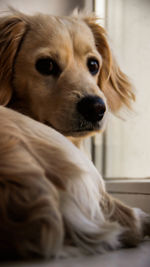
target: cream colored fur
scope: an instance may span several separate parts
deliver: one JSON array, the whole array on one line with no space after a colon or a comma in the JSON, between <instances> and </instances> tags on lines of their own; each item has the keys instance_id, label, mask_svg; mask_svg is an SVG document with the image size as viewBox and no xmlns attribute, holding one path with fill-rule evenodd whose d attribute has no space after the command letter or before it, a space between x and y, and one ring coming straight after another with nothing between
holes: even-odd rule
<instances>
[{"instance_id":1,"label":"cream colored fur","mask_svg":"<svg viewBox=\"0 0 150 267\"><path fill-rule=\"evenodd\" d=\"M99 253L109 249L114 249L125 246L133 246L143 239L145 235L150 234L150 217L139 210L128 207L108 195L105 189L104 181L90 160L77 147L85 136L92 135L104 128L109 110L115 112L123 105L130 106L130 102L134 97L131 86L127 78L120 70L111 53L104 29L98 25L95 18L82 16L72 17L57 17L45 15L28 16L13 10L13 14L0 18L0 105L0 238L0 257L14 256L26 258L36 256L47 257L77 254L82 253ZM80 98L88 94L101 97L106 105L106 114L95 129L91 123L85 121L75 108ZM43 75L34 68L39 57L54 57L60 68L60 75ZM86 63L88 57L93 57L97 59L100 67L98 72L94 77L89 72Z\"/></svg>"}]
</instances>

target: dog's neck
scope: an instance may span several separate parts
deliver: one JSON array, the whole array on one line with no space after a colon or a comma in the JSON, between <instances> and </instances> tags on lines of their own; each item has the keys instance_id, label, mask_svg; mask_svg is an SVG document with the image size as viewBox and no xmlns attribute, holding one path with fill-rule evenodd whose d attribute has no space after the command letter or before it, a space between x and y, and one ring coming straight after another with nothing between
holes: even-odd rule
<instances>
[{"instance_id":1,"label":"dog's neck","mask_svg":"<svg viewBox=\"0 0 150 267\"><path fill-rule=\"evenodd\" d=\"M92 160L91 154L90 151L89 152L87 148L86 148L84 140L86 138L81 137L83 138L79 137L80 138L74 137L70 137L68 138L79 150L80 148L80 152L81 150L84 154L85 155L90 159Z\"/></svg>"},{"instance_id":2,"label":"dog's neck","mask_svg":"<svg viewBox=\"0 0 150 267\"><path fill-rule=\"evenodd\" d=\"M83 142L83 138L69 137L67 138L78 148L83 151L85 150L84 147Z\"/></svg>"}]
</instances>

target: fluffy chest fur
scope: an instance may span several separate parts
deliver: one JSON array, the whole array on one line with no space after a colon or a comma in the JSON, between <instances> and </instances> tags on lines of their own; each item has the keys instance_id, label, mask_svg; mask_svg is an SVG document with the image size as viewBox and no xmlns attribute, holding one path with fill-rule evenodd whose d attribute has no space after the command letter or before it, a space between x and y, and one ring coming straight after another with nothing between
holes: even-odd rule
<instances>
[{"instance_id":1,"label":"fluffy chest fur","mask_svg":"<svg viewBox=\"0 0 150 267\"><path fill-rule=\"evenodd\" d=\"M78 148L85 137L90 136L104 129L109 112L116 112L123 106L130 107L130 102L135 99L132 87L127 77L120 69L111 52L105 30L98 24L97 19L93 16L60 17L41 14L30 16L13 10L11 14L0 17L0 257L15 256L24 258L37 256L46 257L57 256L67 250L69 254L74 249L81 253L98 253L108 249L114 249L124 246L132 246L138 244L144 236L150 234L150 217L143 212L128 207L107 194L102 178L92 163Z\"/></svg>"}]
</instances>

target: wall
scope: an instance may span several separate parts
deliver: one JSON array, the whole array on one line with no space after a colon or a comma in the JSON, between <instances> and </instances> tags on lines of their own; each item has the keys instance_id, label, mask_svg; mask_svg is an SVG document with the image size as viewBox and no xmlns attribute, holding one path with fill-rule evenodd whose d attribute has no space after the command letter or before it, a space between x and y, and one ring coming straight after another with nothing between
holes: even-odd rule
<instances>
[{"instance_id":1,"label":"wall","mask_svg":"<svg viewBox=\"0 0 150 267\"><path fill-rule=\"evenodd\" d=\"M123 70L128 74L135 88L136 96L136 101L133 107L133 112L123 111L121 115L125 120L120 120L114 117L111 117L108 125L106 137L106 168L105 172L107 177L145 177L150 176L150 95L150 0L115 0L111 1L107 0L107 14L106 23L113 49Z\"/></svg>"},{"instance_id":2,"label":"wall","mask_svg":"<svg viewBox=\"0 0 150 267\"><path fill-rule=\"evenodd\" d=\"M70 0L72 1L66 0L22 0L1 0L0 3L0 8L1 10L4 9L8 6L12 6L21 11L29 13L37 12L41 12L55 14L60 14L64 15L65 14L69 14L74 8L78 7L81 9L85 6L87 6L88 9L91 8L91 4L92 2L91 0L87 1L81 0Z\"/></svg>"}]
</instances>

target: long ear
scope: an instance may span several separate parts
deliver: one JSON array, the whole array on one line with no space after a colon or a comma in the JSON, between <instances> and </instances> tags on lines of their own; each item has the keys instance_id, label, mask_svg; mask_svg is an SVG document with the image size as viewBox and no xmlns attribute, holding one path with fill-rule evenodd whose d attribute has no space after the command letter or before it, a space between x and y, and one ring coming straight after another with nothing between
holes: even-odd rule
<instances>
[{"instance_id":1,"label":"long ear","mask_svg":"<svg viewBox=\"0 0 150 267\"><path fill-rule=\"evenodd\" d=\"M102 57L103 62L102 64L102 68L99 77L99 86L100 88L104 93L107 99L108 104L110 108L113 112L116 112L123 105L127 106L129 109L131 106L131 102L136 99L135 98L132 86L129 81L127 76L121 71L118 65L111 52L107 39L106 33L104 29L97 23L97 19L94 17L86 17L84 19L92 31L94 36L97 49Z\"/></svg>"},{"instance_id":2,"label":"long ear","mask_svg":"<svg viewBox=\"0 0 150 267\"><path fill-rule=\"evenodd\" d=\"M22 39L24 35L26 30L25 23L22 19L14 15L10 16L2 17L0 19L0 105L2 105L6 106L9 102L11 98L12 94L12 88L11 84L15 59L22 41Z\"/></svg>"}]
</instances>

